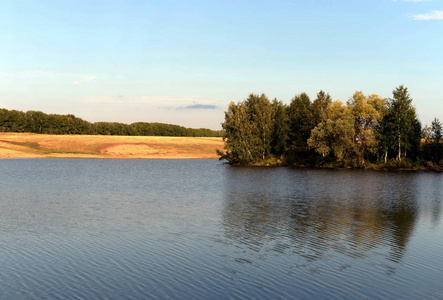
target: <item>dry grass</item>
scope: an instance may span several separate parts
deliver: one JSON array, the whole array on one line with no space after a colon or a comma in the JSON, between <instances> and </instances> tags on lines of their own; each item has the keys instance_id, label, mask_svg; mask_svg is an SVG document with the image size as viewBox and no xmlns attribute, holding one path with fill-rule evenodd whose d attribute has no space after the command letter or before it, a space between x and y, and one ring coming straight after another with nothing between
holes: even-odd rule
<instances>
[{"instance_id":1,"label":"dry grass","mask_svg":"<svg viewBox=\"0 0 443 300\"><path fill-rule=\"evenodd\" d=\"M25 133L0 133L0 158L23 158L46 157L81 158L195 158L217 158L216 149L223 149L223 142L221 138L191 137L146 137L86 135L45 135Z\"/></svg>"}]
</instances>

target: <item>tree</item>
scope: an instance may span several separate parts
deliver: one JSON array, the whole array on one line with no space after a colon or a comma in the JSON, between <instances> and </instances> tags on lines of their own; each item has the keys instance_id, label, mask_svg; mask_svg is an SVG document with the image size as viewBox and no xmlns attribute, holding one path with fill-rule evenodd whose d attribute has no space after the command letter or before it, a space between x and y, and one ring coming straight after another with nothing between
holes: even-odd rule
<instances>
[{"instance_id":1,"label":"tree","mask_svg":"<svg viewBox=\"0 0 443 300\"><path fill-rule=\"evenodd\" d=\"M272 120L272 107L268 98L263 94L260 96L253 94L251 94L245 101L246 112L249 118L250 126L252 130L252 150L254 154L254 160L261 159L265 160L269 156L271 148L270 143L271 145L273 127Z\"/></svg>"},{"instance_id":2,"label":"tree","mask_svg":"<svg viewBox=\"0 0 443 300\"><path fill-rule=\"evenodd\" d=\"M0 112L0 130L6 132L10 131L11 132L20 132L25 131L25 115L22 111L13 110L1 109Z\"/></svg>"},{"instance_id":3,"label":"tree","mask_svg":"<svg viewBox=\"0 0 443 300\"><path fill-rule=\"evenodd\" d=\"M228 109L225 113L225 122L221 124L224 131L223 141L224 139L225 144L224 148L226 149L225 154L222 154L221 158L227 159L231 163L245 163L253 161L253 155L250 148L252 144L250 140L252 132L246 112L245 104L241 102L237 103L231 102L228 107Z\"/></svg>"},{"instance_id":4,"label":"tree","mask_svg":"<svg viewBox=\"0 0 443 300\"><path fill-rule=\"evenodd\" d=\"M443 156L443 146L442 142L443 138L443 127L441 123L436 117L431 124L431 126L426 126L423 131L426 133L425 138L425 143L423 147L425 159L435 163L439 163L442 162Z\"/></svg>"},{"instance_id":5,"label":"tree","mask_svg":"<svg viewBox=\"0 0 443 300\"><path fill-rule=\"evenodd\" d=\"M314 116L312 110L312 105L309 97L306 93L302 93L297 95L292 99L288 109L289 121L289 143L292 149L297 149L300 151L304 151L308 148L307 141L310 137L311 131L317 124L313 124L315 123Z\"/></svg>"},{"instance_id":6,"label":"tree","mask_svg":"<svg viewBox=\"0 0 443 300\"><path fill-rule=\"evenodd\" d=\"M422 138L422 126L420 121L416 116L413 120L413 122L411 130L407 136L407 144L408 146L405 150L405 159L407 155L407 157L413 159L411 160L416 160L419 158Z\"/></svg>"},{"instance_id":7,"label":"tree","mask_svg":"<svg viewBox=\"0 0 443 300\"><path fill-rule=\"evenodd\" d=\"M412 99L410 96L407 88L402 85L393 90L393 98L389 99L387 105L387 111L380 125L379 134L382 146L385 152L385 161L386 161L389 150L396 153L397 160L400 161L407 156L408 151L418 149L420 141L421 125L416 116L415 108L412 105ZM415 158L413 154L411 158Z\"/></svg>"},{"instance_id":8,"label":"tree","mask_svg":"<svg viewBox=\"0 0 443 300\"><path fill-rule=\"evenodd\" d=\"M422 131L421 123L417 117L407 88L402 85L393 90L392 98L386 99L374 94L366 96L360 91L355 92L345 105L339 101L332 102L330 95L322 91L317 94L317 98L312 103L306 93L297 94L288 106L274 98L272 104L265 95L250 94L248 98L236 104L231 102L225 116L225 121L222 125L226 151L218 154L232 163L241 163L262 162L273 156L283 158L286 163L301 165L313 165L318 163L318 155L339 161L343 164L349 164L381 161L382 157L387 162L388 157L397 159L397 166L409 165L409 162L401 163L405 158L416 161L419 157L443 165L443 126L437 118ZM425 144L420 142L425 137Z\"/></svg>"},{"instance_id":9,"label":"tree","mask_svg":"<svg viewBox=\"0 0 443 300\"><path fill-rule=\"evenodd\" d=\"M387 110L387 100L384 98L383 98L376 94L372 94L367 97L367 103L369 104L377 111L381 118L386 114Z\"/></svg>"},{"instance_id":10,"label":"tree","mask_svg":"<svg viewBox=\"0 0 443 300\"><path fill-rule=\"evenodd\" d=\"M433 144L440 144L440 143L442 140L443 134L443 130L442 123L436 118L435 117L433 121L431 124L430 133L430 137L432 141Z\"/></svg>"},{"instance_id":11,"label":"tree","mask_svg":"<svg viewBox=\"0 0 443 300\"><path fill-rule=\"evenodd\" d=\"M248 98L242 102L236 104L231 102L225 115L225 122L221 124L225 132L224 139L226 152L220 157L226 159L232 163L249 163L267 159L270 155L273 130L272 117L272 106L267 97L263 94L259 96L251 93Z\"/></svg>"},{"instance_id":12,"label":"tree","mask_svg":"<svg viewBox=\"0 0 443 300\"><path fill-rule=\"evenodd\" d=\"M368 97L365 96L362 91L357 91L348 101L347 103L350 109L354 119L354 127L355 133L353 141L355 153L359 162L364 163L366 151L372 153L376 151L378 142L376 138L376 128L381 117L382 116L379 110L382 110L381 98L375 95L371 95L370 102ZM378 109L377 109L370 103L374 103Z\"/></svg>"},{"instance_id":13,"label":"tree","mask_svg":"<svg viewBox=\"0 0 443 300\"><path fill-rule=\"evenodd\" d=\"M44 133L45 129L48 127L48 116L44 113L40 111L29 111L25 113L26 126L26 130L30 132L37 133Z\"/></svg>"},{"instance_id":14,"label":"tree","mask_svg":"<svg viewBox=\"0 0 443 300\"><path fill-rule=\"evenodd\" d=\"M332 99L329 93L325 93L322 89L317 95L317 98L313 101L312 108L313 115L314 119L314 126L316 126L321 122L327 119L327 111L328 105L332 104Z\"/></svg>"},{"instance_id":15,"label":"tree","mask_svg":"<svg viewBox=\"0 0 443 300\"><path fill-rule=\"evenodd\" d=\"M275 155L279 157L283 155L286 150L287 146L288 132L287 107L280 101L274 99L272 103L272 121L273 127L271 145L271 154Z\"/></svg>"},{"instance_id":16,"label":"tree","mask_svg":"<svg viewBox=\"0 0 443 300\"><path fill-rule=\"evenodd\" d=\"M350 109L341 102L336 100L333 104L329 104L325 112L328 117L312 130L311 136L308 140L308 145L324 157L332 153L337 159L341 161L351 149L353 144L353 138L355 134L354 123L353 117Z\"/></svg>"}]
</instances>

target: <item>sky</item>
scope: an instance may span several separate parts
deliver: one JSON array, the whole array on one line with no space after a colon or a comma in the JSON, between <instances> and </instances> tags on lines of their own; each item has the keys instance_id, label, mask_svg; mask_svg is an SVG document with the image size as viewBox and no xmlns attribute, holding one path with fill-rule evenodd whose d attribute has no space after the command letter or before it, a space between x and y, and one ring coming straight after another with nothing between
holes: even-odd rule
<instances>
[{"instance_id":1,"label":"sky","mask_svg":"<svg viewBox=\"0 0 443 300\"><path fill-rule=\"evenodd\" d=\"M320 90L328 91L334 100L347 101L356 90L368 95L375 94L388 98L396 87L403 84L408 88L422 125L430 124L434 118L443 119L443 0L304 0L245 1L239 0L180 0L103 0L55 0L2 0L0 4L0 107L25 111L36 110L47 113L72 114L91 122L103 121L128 123L139 122L162 122L196 128L220 129L229 103L245 100L250 93L265 94L271 99L276 98L288 104L295 95L306 91L313 101Z\"/></svg>"}]
</instances>

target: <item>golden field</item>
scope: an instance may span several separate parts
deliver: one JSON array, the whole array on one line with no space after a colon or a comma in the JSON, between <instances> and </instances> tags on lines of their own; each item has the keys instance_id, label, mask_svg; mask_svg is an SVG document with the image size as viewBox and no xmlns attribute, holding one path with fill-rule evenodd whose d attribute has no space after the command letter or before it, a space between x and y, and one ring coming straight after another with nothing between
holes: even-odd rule
<instances>
[{"instance_id":1,"label":"golden field","mask_svg":"<svg viewBox=\"0 0 443 300\"><path fill-rule=\"evenodd\" d=\"M171 137L149 136L115 136L93 135L53 135L22 133L0 133L0 158L116 158L159 159L186 159L209 158L217 158L216 149L223 149L223 142L221 138L195 137Z\"/></svg>"}]
</instances>

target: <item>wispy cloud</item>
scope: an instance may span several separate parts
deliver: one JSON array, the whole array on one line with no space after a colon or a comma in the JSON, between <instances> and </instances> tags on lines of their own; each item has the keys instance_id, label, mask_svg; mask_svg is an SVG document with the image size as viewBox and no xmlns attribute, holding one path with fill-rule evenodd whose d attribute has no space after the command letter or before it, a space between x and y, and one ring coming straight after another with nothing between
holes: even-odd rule
<instances>
[{"instance_id":1,"label":"wispy cloud","mask_svg":"<svg viewBox=\"0 0 443 300\"><path fill-rule=\"evenodd\" d=\"M433 11L430 13L425 14L421 14L411 15L411 17L415 20L443 20L443 11Z\"/></svg>"},{"instance_id":2,"label":"wispy cloud","mask_svg":"<svg viewBox=\"0 0 443 300\"><path fill-rule=\"evenodd\" d=\"M18 79L41 79L64 80L69 82L72 84L77 85L82 83L89 82L97 78L96 76L92 75L84 74L66 73L62 73L50 71L24 71L20 72L0 72L0 77Z\"/></svg>"},{"instance_id":3,"label":"wispy cloud","mask_svg":"<svg viewBox=\"0 0 443 300\"><path fill-rule=\"evenodd\" d=\"M218 107L214 105L205 104L195 103L194 104L185 106L184 109L215 109Z\"/></svg>"},{"instance_id":4,"label":"wispy cloud","mask_svg":"<svg viewBox=\"0 0 443 300\"><path fill-rule=\"evenodd\" d=\"M185 110L214 110L219 109L219 107L215 105L211 104L204 104L193 101L192 104L186 105L165 106L160 106L159 108L163 110L176 110L180 111Z\"/></svg>"},{"instance_id":5,"label":"wispy cloud","mask_svg":"<svg viewBox=\"0 0 443 300\"><path fill-rule=\"evenodd\" d=\"M87 105L91 104L112 106L115 107L138 107L149 108L153 110L168 111L191 111L204 110L208 111L221 109L216 105L214 101L206 101L200 96L180 96L182 97L168 95L158 96L127 96L123 95L109 96L105 96L88 96L81 99L81 102Z\"/></svg>"}]
</instances>

